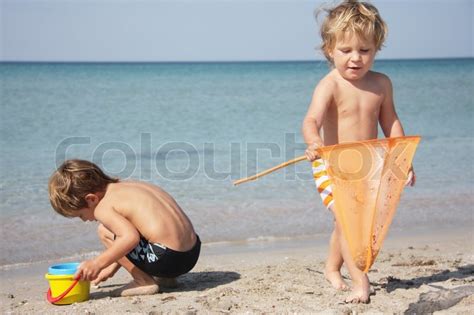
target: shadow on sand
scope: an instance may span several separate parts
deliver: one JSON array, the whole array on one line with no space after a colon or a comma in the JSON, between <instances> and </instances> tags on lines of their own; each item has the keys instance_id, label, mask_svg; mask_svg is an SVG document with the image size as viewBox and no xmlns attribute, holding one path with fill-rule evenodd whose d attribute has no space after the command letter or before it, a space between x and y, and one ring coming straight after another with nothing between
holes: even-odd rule
<instances>
[{"instance_id":1,"label":"shadow on sand","mask_svg":"<svg viewBox=\"0 0 474 315\"><path fill-rule=\"evenodd\" d=\"M418 277L410 279L399 279L391 276L387 277L387 283L380 284L380 287L385 289L389 293L394 291L398 289L407 289L418 288L423 285L427 285L432 283L444 281L451 279L463 279L474 275L474 264L468 264L470 265L456 267L458 269L452 271L448 270L444 270L429 276Z\"/></svg>"},{"instance_id":2,"label":"shadow on sand","mask_svg":"<svg viewBox=\"0 0 474 315\"><path fill-rule=\"evenodd\" d=\"M460 286L453 288L449 289L437 286L437 290L424 293L420 294L418 301L410 304L408 308L403 314L431 314L437 311L446 310L453 306L457 304L463 299L474 294L474 286L470 285Z\"/></svg>"},{"instance_id":3,"label":"shadow on sand","mask_svg":"<svg viewBox=\"0 0 474 315\"><path fill-rule=\"evenodd\" d=\"M444 270L433 274L429 276L417 277L410 279L399 279L391 276L386 278L387 282L378 285L389 293L399 289L416 289L423 285L428 285L435 290L420 294L418 301L409 305L408 309L404 311L404 314L425 314L432 313L436 311L445 310L455 305L465 298L474 294L474 285L469 285L459 286L452 288L446 288L440 285L435 285L434 283L447 281L453 279L461 281L474 275L474 265L471 264L463 266L459 266L454 270Z\"/></svg>"},{"instance_id":4,"label":"shadow on sand","mask_svg":"<svg viewBox=\"0 0 474 315\"><path fill-rule=\"evenodd\" d=\"M203 272L191 272L177 278L178 282L178 288L168 288L164 287L160 288L160 292L174 292L197 291L201 291L213 288L230 283L239 279L240 279L240 274L235 272L227 271L207 271ZM90 299L101 299L107 297L111 297L111 291L124 285L127 283L119 283L121 284L105 285L101 285L100 289L106 289L106 291L94 292L90 294Z\"/></svg>"},{"instance_id":5,"label":"shadow on sand","mask_svg":"<svg viewBox=\"0 0 474 315\"><path fill-rule=\"evenodd\" d=\"M180 291L178 292L189 291L201 291L230 283L240 279L240 274L232 271L204 271L202 272L192 272L184 275L178 278L179 287L175 289L164 289L165 292L173 292Z\"/></svg>"}]
</instances>

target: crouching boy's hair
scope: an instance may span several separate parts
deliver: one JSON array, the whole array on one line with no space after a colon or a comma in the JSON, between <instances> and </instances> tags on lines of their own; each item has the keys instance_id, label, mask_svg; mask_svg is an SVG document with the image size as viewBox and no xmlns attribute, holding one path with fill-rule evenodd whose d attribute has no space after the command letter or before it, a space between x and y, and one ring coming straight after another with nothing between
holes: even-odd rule
<instances>
[{"instance_id":1,"label":"crouching boy's hair","mask_svg":"<svg viewBox=\"0 0 474 315\"><path fill-rule=\"evenodd\" d=\"M48 186L50 202L55 211L66 217L73 217L75 211L88 207L84 196L90 193L104 192L108 184L117 182L120 180L108 176L96 165L88 161L75 159L77 160L67 160L51 175Z\"/></svg>"}]
</instances>

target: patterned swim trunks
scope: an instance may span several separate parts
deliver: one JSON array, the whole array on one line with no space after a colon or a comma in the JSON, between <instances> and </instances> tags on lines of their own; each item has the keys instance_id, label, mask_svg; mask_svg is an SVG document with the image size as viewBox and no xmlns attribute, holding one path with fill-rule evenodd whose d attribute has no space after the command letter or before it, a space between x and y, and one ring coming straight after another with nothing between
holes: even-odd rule
<instances>
[{"instance_id":1,"label":"patterned swim trunks","mask_svg":"<svg viewBox=\"0 0 474 315\"><path fill-rule=\"evenodd\" d=\"M333 203L333 198L331 186L331 181L329 177L323 160L320 158L312 162L312 167L313 177L315 181L318 191L322 199L323 203L329 210Z\"/></svg>"},{"instance_id":2,"label":"patterned swim trunks","mask_svg":"<svg viewBox=\"0 0 474 315\"><path fill-rule=\"evenodd\" d=\"M190 271L196 264L200 254L201 242L198 235L196 235L197 240L193 248L185 252L176 251L166 247L158 243L151 243L144 238L141 237L138 245L130 252L126 256L132 263L147 274L160 277L173 278L186 273Z\"/></svg>"}]
</instances>

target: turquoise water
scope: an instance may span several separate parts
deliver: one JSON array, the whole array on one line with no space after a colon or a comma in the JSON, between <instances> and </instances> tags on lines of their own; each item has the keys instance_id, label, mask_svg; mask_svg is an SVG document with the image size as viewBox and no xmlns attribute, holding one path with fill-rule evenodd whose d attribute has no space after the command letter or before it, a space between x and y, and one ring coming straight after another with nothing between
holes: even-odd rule
<instances>
[{"instance_id":1,"label":"turquoise water","mask_svg":"<svg viewBox=\"0 0 474 315\"><path fill-rule=\"evenodd\" d=\"M0 156L1 168L0 230L2 236L0 265L66 256L100 249L95 233L95 224L62 218L54 213L49 204L47 193L47 181L50 174L64 158L81 158L95 161L113 176L149 181L161 186L175 197L191 218L203 241L224 241L271 237L287 237L325 233L331 229L332 218L323 208L311 180L309 166L304 162L249 184L234 187L231 182L303 154L304 148L300 128L315 85L327 72L326 62L283 62L276 63L108 64L0 64L1 94ZM416 187L405 191L392 227L399 231L426 228L472 226L473 182L473 105L474 59L378 61L374 69L385 73L392 78L397 109L407 134L420 134L423 138L415 158L418 181Z\"/></svg>"}]
</instances>

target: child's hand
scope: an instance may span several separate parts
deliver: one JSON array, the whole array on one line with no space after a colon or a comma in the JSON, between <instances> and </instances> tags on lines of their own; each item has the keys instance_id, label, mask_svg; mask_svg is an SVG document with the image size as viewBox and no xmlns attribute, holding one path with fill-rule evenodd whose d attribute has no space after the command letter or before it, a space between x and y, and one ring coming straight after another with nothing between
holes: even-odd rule
<instances>
[{"instance_id":1,"label":"child's hand","mask_svg":"<svg viewBox=\"0 0 474 315\"><path fill-rule=\"evenodd\" d=\"M413 187L414 186L416 181L416 177L415 172L413 166L412 166L409 171L408 173L407 180L405 184L405 186L409 186Z\"/></svg>"},{"instance_id":2,"label":"child's hand","mask_svg":"<svg viewBox=\"0 0 474 315\"><path fill-rule=\"evenodd\" d=\"M95 260L86 260L80 264L74 277L75 279L79 279L78 278L82 280L91 281L97 278L101 270L101 269Z\"/></svg>"},{"instance_id":3,"label":"child's hand","mask_svg":"<svg viewBox=\"0 0 474 315\"><path fill-rule=\"evenodd\" d=\"M119 270L120 266L118 263L114 263L112 264L106 268L101 270L99 274L96 279L92 282L93 285L97 285L100 283L105 281L113 276Z\"/></svg>"},{"instance_id":4,"label":"child's hand","mask_svg":"<svg viewBox=\"0 0 474 315\"><path fill-rule=\"evenodd\" d=\"M309 161L313 161L319 157L317 154L316 149L324 145L321 144L323 143L319 143L315 142L307 146L305 153L306 156Z\"/></svg>"}]
</instances>

